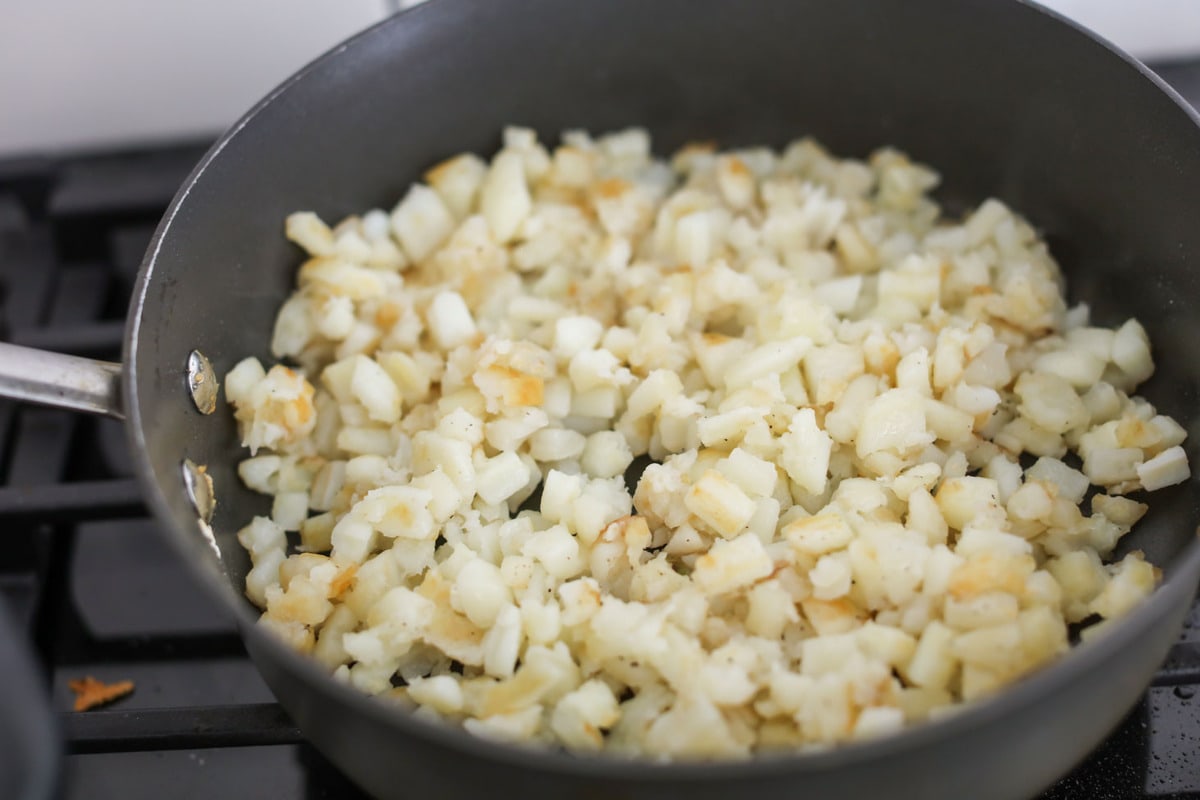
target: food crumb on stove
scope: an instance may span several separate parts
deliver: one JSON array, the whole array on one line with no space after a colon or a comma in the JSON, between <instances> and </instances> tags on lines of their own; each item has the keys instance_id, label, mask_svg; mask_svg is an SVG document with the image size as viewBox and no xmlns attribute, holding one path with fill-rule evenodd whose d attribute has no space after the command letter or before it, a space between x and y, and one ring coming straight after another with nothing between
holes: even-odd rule
<instances>
[{"instance_id":1,"label":"food crumb on stove","mask_svg":"<svg viewBox=\"0 0 1200 800\"><path fill-rule=\"evenodd\" d=\"M87 711L116 701L131 694L135 688L133 681L125 680L112 683L105 683L90 675L80 679L68 681L68 687L75 695L74 710L78 712Z\"/></svg>"}]
</instances>

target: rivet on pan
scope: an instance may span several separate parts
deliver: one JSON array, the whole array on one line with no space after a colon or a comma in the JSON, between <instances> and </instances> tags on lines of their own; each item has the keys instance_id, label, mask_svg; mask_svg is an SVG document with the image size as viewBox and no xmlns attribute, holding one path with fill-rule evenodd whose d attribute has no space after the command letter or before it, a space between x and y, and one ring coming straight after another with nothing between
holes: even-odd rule
<instances>
[{"instance_id":1,"label":"rivet on pan","mask_svg":"<svg viewBox=\"0 0 1200 800\"><path fill-rule=\"evenodd\" d=\"M205 466L196 464L189 459L184 459L182 469L185 488L190 501L201 521L207 525L211 521L216 502L212 479L208 474Z\"/></svg>"},{"instance_id":2,"label":"rivet on pan","mask_svg":"<svg viewBox=\"0 0 1200 800\"><path fill-rule=\"evenodd\" d=\"M187 365L187 378L189 391L196 407L201 413L207 415L213 413L216 407L219 384L210 362L205 355L194 349L189 355Z\"/></svg>"}]
</instances>

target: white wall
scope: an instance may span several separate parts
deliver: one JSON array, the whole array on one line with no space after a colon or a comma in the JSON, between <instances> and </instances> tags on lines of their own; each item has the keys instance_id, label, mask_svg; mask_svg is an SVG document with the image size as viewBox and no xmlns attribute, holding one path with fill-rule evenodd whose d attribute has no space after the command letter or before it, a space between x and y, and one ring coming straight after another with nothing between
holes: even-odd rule
<instances>
[{"instance_id":1,"label":"white wall","mask_svg":"<svg viewBox=\"0 0 1200 800\"><path fill-rule=\"evenodd\" d=\"M32 0L0 1L0 152L42 151L220 132L288 75L343 39L383 17L388 7L382 0Z\"/></svg>"},{"instance_id":2,"label":"white wall","mask_svg":"<svg viewBox=\"0 0 1200 800\"><path fill-rule=\"evenodd\" d=\"M1039 0L1042 4L1050 7L1090 28L1143 60L1164 60L1200 56L1200 0Z\"/></svg>"},{"instance_id":3,"label":"white wall","mask_svg":"<svg viewBox=\"0 0 1200 800\"><path fill-rule=\"evenodd\" d=\"M42 152L216 134L289 74L347 36L382 18L392 7L413 4L420 0L50 0L0 0L0 154ZM1200 51L1200 0L1044 0L1048 4L1083 21L1144 59Z\"/></svg>"}]
</instances>

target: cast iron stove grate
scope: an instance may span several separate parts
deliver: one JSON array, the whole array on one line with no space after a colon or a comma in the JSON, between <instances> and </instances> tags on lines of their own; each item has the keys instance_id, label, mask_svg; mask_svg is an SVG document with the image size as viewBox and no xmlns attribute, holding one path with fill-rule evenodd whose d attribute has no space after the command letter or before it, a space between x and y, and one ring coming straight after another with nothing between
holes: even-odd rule
<instances>
[{"instance_id":1,"label":"cast iron stove grate","mask_svg":"<svg viewBox=\"0 0 1200 800\"><path fill-rule=\"evenodd\" d=\"M361 795L304 741L249 663L231 620L214 609L146 515L119 423L0 402L0 590L39 658L66 747L60 793L63 798L349 798ZM117 360L132 280L158 218L204 147L195 145L56 159L0 161L0 319L6 341ZM1200 800L1200 604L1195 605L1182 638L1143 699L1119 729L1080 767L1048 792L1044 798L1148 798ZM73 713L67 681L87 675L106 681L134 680L135 694L101 711ZM1193 100L1200 99L1200 61L1163 70Z\"/></svg>"}]
</instances>

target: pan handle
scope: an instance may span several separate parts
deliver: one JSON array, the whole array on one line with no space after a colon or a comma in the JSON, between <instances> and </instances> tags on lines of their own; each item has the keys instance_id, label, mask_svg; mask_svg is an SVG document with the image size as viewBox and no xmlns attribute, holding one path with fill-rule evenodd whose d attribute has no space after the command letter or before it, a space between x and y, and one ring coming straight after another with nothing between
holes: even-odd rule
<instances>
[{"instance_id":1,"label":"pan handle","mask_svg":"<svg viewBox=\"0 0 1200 800\"><path fill-rule=\"evenodd\" d=\"M0 397L107 416L119 419L125 418L121 386L122 368L120 364L39 350L0 342Z\"/></svg>"}]
</instances>

